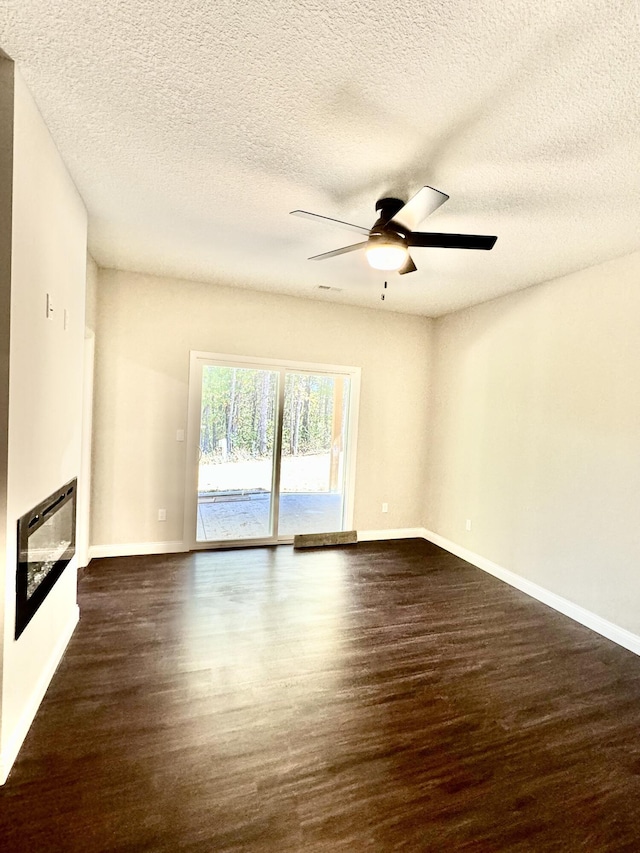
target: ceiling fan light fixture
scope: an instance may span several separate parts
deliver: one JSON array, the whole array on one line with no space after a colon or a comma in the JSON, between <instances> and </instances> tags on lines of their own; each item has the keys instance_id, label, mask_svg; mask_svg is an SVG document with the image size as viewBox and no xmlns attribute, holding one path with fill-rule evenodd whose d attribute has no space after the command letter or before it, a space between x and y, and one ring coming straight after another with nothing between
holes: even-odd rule
<instances>
[{"instance_id":1,"label":"ceiling fan light fixture","mask_svg":"<svg viewBox=\"0 0 640 853\"><path fill-rule=\"evenodd\" d=\"M367 261L372 268L385 271L392 271L401 269L407 261L408 257L408 252L405 246L395 243L385 243L379 242L367 247L366 251Z\"/></svg>"}]
</instances>

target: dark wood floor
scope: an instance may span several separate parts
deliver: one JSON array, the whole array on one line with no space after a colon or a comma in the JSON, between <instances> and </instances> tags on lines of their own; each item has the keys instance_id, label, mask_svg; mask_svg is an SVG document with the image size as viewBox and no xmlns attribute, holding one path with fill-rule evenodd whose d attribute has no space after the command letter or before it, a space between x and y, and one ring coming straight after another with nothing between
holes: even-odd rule
<instances>
[{"instance_id":1,"label":"dark wood floor","mask_svg":"<svg viewBox=\"0 0 640 853\"><path fill-rule=\"evenodd\" d=\"M640 851L640 659L428 543L413 540L295 553L290 547L94 561L80 580L81 621L6 785L0 791L0 851L195 851L199 853L361 851Z\"/></svg>"}]
</instances>

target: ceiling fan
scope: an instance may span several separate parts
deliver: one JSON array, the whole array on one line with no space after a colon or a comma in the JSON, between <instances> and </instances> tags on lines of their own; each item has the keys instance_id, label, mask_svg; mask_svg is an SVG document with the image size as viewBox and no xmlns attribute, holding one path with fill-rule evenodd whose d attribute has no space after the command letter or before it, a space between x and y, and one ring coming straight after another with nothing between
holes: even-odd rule
<instances>
[{"instance_id":1,"label":"ceiling fan","mask_svg":"<svg viewBox=\"0 0 640 853\"><path fill-rule=\"evenodd\" d=\"M293 210L290 214L318 221L322 221L355 231L367 236L368 240L311 257L310 260L322 260L362 249L366 250L367 260L372 268L388 271L397 270L400 275L418 270L409 253L410 247L429 247L491 250L497 240L497 236L424 232L412 230L447 200L450 196L426 185L421 189L406 203L396 198L383 198L377 201L375 207L380 216L371 229L301 210Z\"/></svg>"}]
</instances>

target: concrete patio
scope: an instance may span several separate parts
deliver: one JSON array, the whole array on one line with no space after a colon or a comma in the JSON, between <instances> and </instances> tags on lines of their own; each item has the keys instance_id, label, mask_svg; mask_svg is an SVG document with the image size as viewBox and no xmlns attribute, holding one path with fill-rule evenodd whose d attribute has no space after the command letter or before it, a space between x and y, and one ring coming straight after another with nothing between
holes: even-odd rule
<instances>
[{"instance_id":1,"label":"concrete patio","mask_svg":"<svg viewBox=\"0 0 640 853\"><path fill-rule=\"evenodd\" d=\"M269 516L271 496L267 491L225 494L210 494L198 498L197 541L228 541L241 539L264 538L269 537ZM338 493L316 492L312 493L283 493L280 497L280 513L279 536L292 536L296 534L338 531L342 529L342 495Z\"/></svg>"}]
</instances>

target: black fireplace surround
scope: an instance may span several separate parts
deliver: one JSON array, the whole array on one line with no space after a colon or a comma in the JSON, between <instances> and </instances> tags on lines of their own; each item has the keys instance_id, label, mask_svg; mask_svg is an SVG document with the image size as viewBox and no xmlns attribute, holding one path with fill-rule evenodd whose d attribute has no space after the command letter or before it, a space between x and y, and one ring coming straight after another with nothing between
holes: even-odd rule
<instances>
[{"instance_id":1,"label":"black fireplace surround","mask_svg":"<svg viewBox=\"0 0 640 853\"><path fill-rule=\"evenodd\" d=\"M74 478L52 494L19 519L17 532L18 538L18 553L16 577L16 613L15 640L19 637L54 585L75 553L76 505L77 479Z\"/></svg>"}]
</instances>

